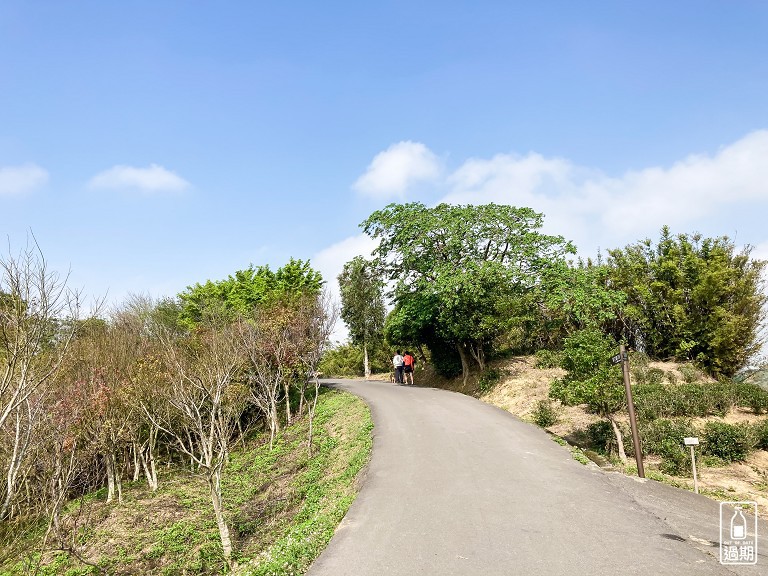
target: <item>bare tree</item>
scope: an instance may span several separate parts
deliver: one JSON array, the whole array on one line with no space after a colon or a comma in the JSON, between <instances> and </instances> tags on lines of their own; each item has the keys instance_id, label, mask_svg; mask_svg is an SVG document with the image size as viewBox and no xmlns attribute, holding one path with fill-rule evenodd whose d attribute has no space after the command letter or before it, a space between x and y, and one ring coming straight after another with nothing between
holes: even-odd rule
<instances>
[{"instance_id":1,"label":"bare tree","mask_svg":"<svg viewBox=\"0 0 768 576\"><path fill-rule=\"evenodd\" d=\"M228 527L224 518L221 485L222 472L228 457L230 444L234 439L238 421L247 402L248 394L246 387L235 379L242 369L243 359L232 325L207 325L186 339L165 338L163 342L163 355L171 380L164 400L170 408L160 421L160 414L145 411L155 424L171 436L179 450L191 459L207 480L224 556L228 564L233 567L232 544Z\"/></svg>"},{"instance_id":2,"label":"bare tree","mask_svg":"<svg viewBox=\"0 0 768 576\"><path fill-rule=\"evenodd\" d=\"M38 399L44 395L44 387L51 382L61 365L77 329L81 306L79 293L69 290L66 285L67 278L50 270L41 250L33 238L16 256L9 249L7 256L0 257L0 431L13 431L5 437L11 439L11 448L0 461L5 480L0 508L0 518L6 518L10 513L17 489L20 471L30 447L32 431L40 414ZM42 390L37 400L33 397Z\"/></svg>"},{"instance_id":3,"label":"bare tree","mask_svg":"<svg viewBox=\"0 0 768 576\"><path fill-rule=\"evenodd\" d=\"M303 323L301 331L303 338L303 345L301 349L301 359L306 371L307 376L311 381L314 387L312 399L308 404L309 427L308 440L308 448L311 454L313 443L314 417L318 400L320 384L318 374L318 367L323 354L328 347L331 334L338 318L339 310L327 290L314 299L308 299L304 302L300 316ZM304 388L302 388L302 400L304 397Z\"/></svg>"}]
</instances>

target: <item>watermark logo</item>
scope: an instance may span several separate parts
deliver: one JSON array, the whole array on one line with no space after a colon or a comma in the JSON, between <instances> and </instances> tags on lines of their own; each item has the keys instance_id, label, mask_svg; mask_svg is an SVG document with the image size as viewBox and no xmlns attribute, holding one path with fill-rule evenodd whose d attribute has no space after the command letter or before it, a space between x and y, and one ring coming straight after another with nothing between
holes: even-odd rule
<instances>
[{"instance_id":1,"label":"watermark logo","mask_svg":"<svg viewBox=\"0 0 768 576\"><path fill-rule=\"evenodd\" d=\"M726 565L752 565L757 563L757 546L758 542L757 529L757 503L750 501L740 502L720 502L720 563Z\"/></svg>"}]
</instances>

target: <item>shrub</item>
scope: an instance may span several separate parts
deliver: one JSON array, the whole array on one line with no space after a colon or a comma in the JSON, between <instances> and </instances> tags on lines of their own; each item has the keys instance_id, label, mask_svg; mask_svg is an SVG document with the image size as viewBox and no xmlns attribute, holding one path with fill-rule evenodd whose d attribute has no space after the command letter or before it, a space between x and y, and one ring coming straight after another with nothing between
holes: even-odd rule
<instances>
[{"instance_id":1,"label":"shrub","mask_svg":"<svg viewBox=\"0 0 768 576\"><path fill-rule=\"evenodd\" d=\"M688 383L692 383L698 381L702 379L702 375L701 371L694 366L690 364L683 364L678 367L678 370L682 377L684 382Z\"/></svg>"},{"instance_id":2,"label":"shrub","mask_svg":"<svg viewBox=\"0 0 768 576\"><path fill-rule=\"evenodd\" d=\"M481 374L478 381L478 385L481 392L488 392L502 379L502 371L496 368L486 368Z\"/></svg>"},{"instance_id":3,"label":"shrub","mask_svg":"<svg viewBox=\"0 0 768 576\"><path fill-rule=\"evenodd\" d=\"M536 360L535 367L545 369L559 367L562 359L561 352L549 350L541 349L535 353Z\"/></svg>"},{"instance_id":4,"label":"shrub","mask_svg":"<svg viewBox=\"0 0 768 576\"><path fill-rule=\"evenodd\" d=\"M641 384L633 386L633 398L636 411L639 419L649 421L658 418L670 415L670 392L666 387L660 384Z\"/></svg>"},{"instance_id":5,"label":"shrub","mask_svg":"<svg viewBox=\"0 0 768 576\"><path fill-rule=\"evenodd\" d=\"M767 418L753 424L752 434L753 440L756 448L764 450L768 450L768 418Z\"/></svg>"},{"instance_id":6,"label":"shrub","mask_svg":"<svg viewBox=\"0 0 768 576\"><path fill-rule=\"evenodd\" d=\"M706 389L705 385L693 383L685 383L671 388L669 396L669 416L683 417L703 417L708 415L710 411L710 407L716 395Z\"/></svg>"},{"instance_id":7,"label":"shrub","mask_svg":"<svg viewBox=\"0 0 768 576\"><path fill-rule=\"evenodd\" d=\"M660 455L662 459L660 466L660 470L668 474L677 475L688 475L692 473L692 464L689 452L684 447L681 441L676 442L670 438L662 441L660 448Z\"/></svg>"},{"instance_id":8,"label":"shrub","mask_svg":"<svg viewBox=\"0 0 768 576\"><path fill-rule=\"evenodd\" d=\"M616 450L616 440L614 432L610 423L605 420L601 420L588 426L586 431L592 449L608 454Z\"/></svg>"},{"instance_id":9,"label":"shrub","mask_svg":"<svg viewBox=\"0 0 768 576\"><path fill-rule=\"evenodd\" d=\"M537 402L536 407L533 412L533 420L540 427L545 428L552 426L558 422L558 414L556 408L550 400L546 399Z\"/></svg>"},{"instance_id":10,"label":"shrub","mask_svg":"<svg viewBox=\"0 0 768 576\"><path fill-rule=\"evenodd\" d=\"M688 419L676 419L660 418L648 423L641 422L639 429L644 451L664 457L664 454L669 452L669 448L664 443L672 440L676 445L683 446L683 438L697 435L697 430Z\"/></svg>"},{"instance_id":11,"label":"shrub","mask_svg":"<svg viewBox=\"0 0 768 576\"><path fill-rule=\"evenodd\" d=\"M750 383L743 382L735 384L735 394L737 406L748 407L756 414L762 414L768 410L768 391L763 390L760 386Z\"/></svg>"},{"instance_id":12,"label":"shrub","mask_svg":"<svg viewBox=\"0 0 768 576\"><path fill-rule=\"evenodd\" d=\"M745 426L733 425L721 422L708 422L704 429L704 441L703 450L705 454L715 456L729 462L741 461L745 460L753 445L749 428Z\"/></svg>"}]
</instances>

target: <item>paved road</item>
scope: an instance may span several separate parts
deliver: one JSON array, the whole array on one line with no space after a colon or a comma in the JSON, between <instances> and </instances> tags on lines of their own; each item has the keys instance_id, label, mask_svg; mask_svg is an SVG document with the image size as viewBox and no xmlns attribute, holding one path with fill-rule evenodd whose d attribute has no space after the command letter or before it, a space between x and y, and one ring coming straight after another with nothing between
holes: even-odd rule
<instances>
[{"instance_id":1,"label":"paved road","mask_svg":"<svg viewBox=\"0 0 768 576\"><path fill-rule=\"evenodd\" d=\"M328 384L361 396L370 406L375 427L372 458L359 495L329 545L307 573L311 576L585 575L768 575L765 523L761 523L760 553L757 566L724 567L717 562L718 548L710 543L719 541L719 507L715 501L651 481L642 481L575 462L567 451L534 426L522 422L506 412L463 395L435 389L404 387L382 382L333 381Z\"/></svg>"}]
</instances>

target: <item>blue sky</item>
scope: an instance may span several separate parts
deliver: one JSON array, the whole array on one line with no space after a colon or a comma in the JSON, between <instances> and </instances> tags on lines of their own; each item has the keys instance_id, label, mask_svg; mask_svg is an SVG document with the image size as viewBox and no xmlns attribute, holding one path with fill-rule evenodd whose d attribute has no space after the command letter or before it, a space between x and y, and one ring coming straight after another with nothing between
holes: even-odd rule
<instances>
[{"instance_id":1,"label":"blue sky","mask_svg":"<svg viewBox=\"0 0 768 576\"><path fill-rule=\"evenodd\" d=\"M548 230L574 240L584 256L656 235L666 223L676 231L728 236L756 246L756 255L768 258L768 4L762 1L595 2L236 2L55 2L0 0L0 234L9 238L12 252L23 246L31 229L53 267L71 271L70 283L117 302L130 292L172 296L194 282L222 278L253 263L279 267L291 257L310 259L332 284L345 260L371 249L357 225L372 212L392 201L503 202L544 211Z\"/></svg>"}]
</instances>

